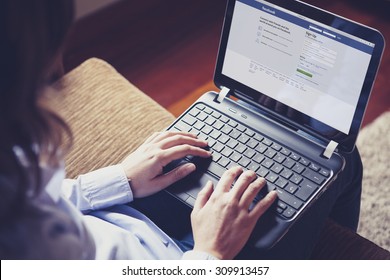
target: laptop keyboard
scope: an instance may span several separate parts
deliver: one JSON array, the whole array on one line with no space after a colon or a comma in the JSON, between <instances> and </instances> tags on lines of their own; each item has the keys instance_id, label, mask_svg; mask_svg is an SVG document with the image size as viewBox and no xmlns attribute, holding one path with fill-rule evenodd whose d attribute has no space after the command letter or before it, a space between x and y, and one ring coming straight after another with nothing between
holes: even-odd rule
<instances>
[{"instance_id":1,"label":"laptop keyboard","mask_svg":"<svg viewBox=\"0 0 390 280\"><path fill-rule=\"evenodd\" d=\"M330 175L330 171L283 146L227 116L222 114L203 104L198 104L180 119L170 130L190 132L197 135L200 139L207 140L213 155L208 171L219 177L229 168L240 165L245 170L253 170L257 175L266 178L267 186L255 199L255 203L265 196L268 191L276 190L279 198L277 202L276 211L283 218L290 219L295 215L326 180Z\"/></svg>"}]
</instances>

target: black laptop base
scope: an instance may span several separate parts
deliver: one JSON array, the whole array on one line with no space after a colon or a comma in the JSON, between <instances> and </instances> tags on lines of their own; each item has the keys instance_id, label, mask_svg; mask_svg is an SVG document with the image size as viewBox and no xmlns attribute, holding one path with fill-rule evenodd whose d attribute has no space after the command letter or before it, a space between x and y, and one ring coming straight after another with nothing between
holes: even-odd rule
<instances>
[{"instance_id":1,"label":"black laptop base","mask_svg":"<svg viewBox=\"0 0 390 280\"><path fill-rule=\"evenodd\" d=\"M274 121L255 112L228 98L221 103L215 102L217 93L210 92L205 94L171 125L169 130L191 132L208 141L213 154L213 159L202 159L198 158L184 159L171 164L170 169L179 164L189 161L194 162L197 167L197 171L169 188L168 192L189 206L193 206L197 195L201 188L210 180L216 184L224 171L233 166L241 166L245 169L250 169L267 180L266 192L276 188L280 199L271 208L260 220L253 234L250 242L258 248L266 249L271 247L282 237L301 214L324 192L331 182L342 169L344 162L340 156L335 154L328 160L322 156L323 147L312 140L304 137L296 130L279 125ZM262 191L257 199L261 199L266 194Z\"/></svg>"}]
</instances>

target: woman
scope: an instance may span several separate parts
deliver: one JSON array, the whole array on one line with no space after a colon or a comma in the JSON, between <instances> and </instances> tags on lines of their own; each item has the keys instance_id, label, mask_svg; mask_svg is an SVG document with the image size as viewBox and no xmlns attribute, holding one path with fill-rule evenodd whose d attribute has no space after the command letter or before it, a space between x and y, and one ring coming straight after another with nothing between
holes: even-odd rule
<instances>
[{"instance_id":1,"label":"woman","mask_svg":"<svg viewBox=\"0 0 390 280\"><path fill-rule=\"evenodd\" d=\"M184 253L186 246L168 236L145 216L127 205L134 199L151 196L195 170L195 165L189 163L163 175L163 167L173 160L189 155L209 157L210 153L204 149L208 144L188 133L156 133L120 164L79 176L76 180L64 180L63 156L71 144L71 133L66 123L46 105L47 95L58 94L49 84L58 77L62 47L73 17L73 6L70 0L35 0L31 1L13 0L1 0L0 5L0 60L1 64L0 87L0 180L0 259L51 259L86 259L91 258L108 259L176 259L180 258L213 259L230 259L235 257L244 246L256 222L276 198L276 192L271 192L248 213L248 207L265 182L263 178L256 178L256 173L249 171L243 172L240 167L233 168L224 174L217 186L208 183L198 197L191 218L194 245L190 240L190 250ZM306 223L314 224L310 215L273 250L265 255L247 249L241 253L246 257L302 257L311 250L323 223L331 211L343 204L348 210L342 207L332 215L345 225L352 220L351 227L356 227L360 194L359 169L348 163L344 175L339 180L341 187L326 196L318 215L315 209L311 213L318 219L311 231L305 231ZM290 247L303 231L310 241L297 255L289 254L296 248ZM344 190L353 188L357 194L348 206L344 203L337 204L337 199L343 196ZM352 156L359 165L360 159L356 151ZM340 213L347 213L343 222ZM230 192L230 187L234 182L234 188ZM347 178L355 178L353 182Z\"/></svg>"},{"instance_id":2,"label":"woman","mask_svg":"<svg viewBox=\"0 0 390 280\"><path fill-rule=\"evenodd\" d=\"M175 243L142 214L125 205L135 198L148 196L157 192L195 170L194 164L186 164L167 174L162 174L162 168L171 161L187 155L209 157L210 153L203 149L208 144L187 133L156 133L122 163L81 176L76 180L66 180L61 183L64 173L62 164L63 152L59 147L64 141L64 134L71 136L68 126L56 114L44 105L45 94L55 94L48 86L55 76L64 40L72 21L73 9L71 1L55 1L45 0L25 1L1 1L1 66L1 111L0 127L2 132L0 165L1 190L1 258L181 258L183 253ZM250 234L250 228L275 197L272 193L253 211L232 220L249 226L245 232L240 231L241 241L230 247L228 241L233 232L219 232L217 227L211 237L210 229L203 231L201 215L214 210L206 201L213 191L210 183L201 195L194 216L195 247L201 257L233 258ZM247 205L264 183L264 179L252 180L256 177L250 173L240 177L238 184L246 196L244 201ZM239 167L226 174L218 189L226 188L242 172ZM236 207L220 215L232 216L245 209ZM224 238L224 246L211 240ZM108 211L92 211L117 205ZM91 214L84 217L80 211ZM250 193L244 191L249 186ZM63 188L60 195L61 184Z\"/></svg>"}]
</instances>

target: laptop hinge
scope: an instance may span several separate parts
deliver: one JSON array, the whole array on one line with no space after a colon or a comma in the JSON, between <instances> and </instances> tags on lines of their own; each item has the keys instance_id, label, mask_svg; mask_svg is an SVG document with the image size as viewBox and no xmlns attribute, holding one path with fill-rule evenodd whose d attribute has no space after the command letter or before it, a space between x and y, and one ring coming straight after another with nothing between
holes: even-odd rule
<instances>
[{"instance_id":1,"label":"laptop hinge","mask_svg":"<svg viewBox=\"0 0 390 280\"><path fill-rule=\"evenodd\" d=\"M323 156L328 159L330 159L332 155L336 149L338 145L338 143L332 140L331 140L325 149L323 153Z\"/></svg>"},{"instance_id":2,"label":"laptop hinge","mask_svg":"<svg viewBox=\"0 0 390 280\"><path fill-rule=\"evenodd\" d=\"M226 87L222 87L221 90L214 101L219 102L217 103L222 103L223 100L229 95L230 89Z\"/></svg>"}]
</instances>

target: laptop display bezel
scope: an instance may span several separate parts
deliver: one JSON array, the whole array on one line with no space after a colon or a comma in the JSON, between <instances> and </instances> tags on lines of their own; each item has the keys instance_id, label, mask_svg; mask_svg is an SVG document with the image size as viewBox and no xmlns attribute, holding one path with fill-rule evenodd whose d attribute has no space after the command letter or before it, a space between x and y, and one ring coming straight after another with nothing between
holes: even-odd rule
<instances>
[{"instance_id":1,"label":"laptop display bezel","mask_svg":"<svg viewBox=\"0 0 390 280\"><path fill-rule=\"evenodd\" d=\"M373 52L360 95L349 133L348 135L321 122L309 116L295 110L294 114L284 115L272 108L256 101L265 96L275 104L277 101L231 78L222 74L222 72L233 15L234 8L237 0L228 0L227 8L214 75L214 82L219 87L223 86L228 87L231 91L232 95L253 105L260 110L264 111L270 116L281 120L296 128L298 130L302 130L320 139L325 142L332 140L337 142L340 151L345 152L351 152L354 148L358 133L361 126L364 115L380 62L383 53L384 45L384 39L382 35L379 31L344 18L302 2L291 0L267 0L268 3L290 10L303 16L350 34L375 44ZM293 119L291 115L295 116Z\"/></svg>"}]
</instances>

